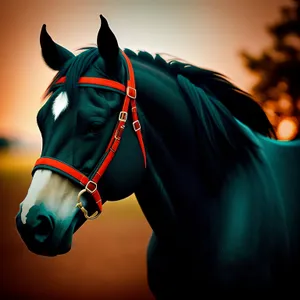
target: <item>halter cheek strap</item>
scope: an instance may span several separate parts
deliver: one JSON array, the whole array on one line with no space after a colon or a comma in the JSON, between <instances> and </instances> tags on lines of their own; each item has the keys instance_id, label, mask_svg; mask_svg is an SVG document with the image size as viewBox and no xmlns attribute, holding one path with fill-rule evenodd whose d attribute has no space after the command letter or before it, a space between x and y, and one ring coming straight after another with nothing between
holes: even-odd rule
<instances>
[{"instance_id":1,"label":"halter cheek strap","mask_svg":"<svg viewBox=\"0 0 300 300\"><path fill-rule=\"evenodd\" d=\"M96 211L92 216L88 216L87 210L83 206L80 200L80 196L85 192L90 193L94 199L101 213L102 210L102 200L97 185L116 153L120 144L122 135L128 118L129 108L131 105L131 110L133 122L133 128L136 133L143 156L145 169L146 167L146 153L141 131L141 125L138 117L136 103L136 97L137 93L135 87L135 81L133 68L129 59L125 53L121 51L122 54L125 59L128 77L127 86L115 81L101 78L87 77L81 77L78 82L79 85L96 85L105 88L109 88L114 91L125 94L125 98L123 104L122 109L119 114L118 120L115 129L105 152L93 172L88 177L73 167L52 157L41 157L37 160L32 173L33 173L38 169L49 169L57 172L69 178L85 188L79 193L77 207L81 209L87 219L93 219L100 215ZM62 84L66 82L66 77L61 77L55 84Z\"/></svg>"}]
</instances>

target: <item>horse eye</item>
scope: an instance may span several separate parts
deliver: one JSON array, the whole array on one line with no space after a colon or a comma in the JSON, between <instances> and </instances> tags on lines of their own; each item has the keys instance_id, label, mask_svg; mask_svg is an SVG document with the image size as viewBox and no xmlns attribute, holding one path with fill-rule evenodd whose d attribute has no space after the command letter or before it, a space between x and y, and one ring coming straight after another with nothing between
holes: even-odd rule
<instances>
[{"instance_id":1,"label":"horse eye","mask_svg":"<svg viewBox=\"0 0 300 300\"><path fill-rule=\"evenodd\" d=\"M88 133L90 133L94 134L99 133L99 130L100 132L102 126L100 125L102 124L98 124L94 123L90 125L88 129Z\"/></svg>"}]
</instances>

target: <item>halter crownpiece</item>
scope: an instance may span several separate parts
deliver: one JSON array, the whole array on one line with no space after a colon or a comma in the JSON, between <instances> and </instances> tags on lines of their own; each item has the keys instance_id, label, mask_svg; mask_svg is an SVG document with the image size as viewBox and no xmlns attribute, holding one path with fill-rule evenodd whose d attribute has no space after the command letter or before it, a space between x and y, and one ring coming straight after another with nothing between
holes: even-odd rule
<instances>
[{"instance_id":1,"label":"halter crownpiece","mask_svg":"<svg viewBox=\"0 0 300 300\"><path fill-rule=\"evenodd\" d=\"M115 129L105 152L96 166L89 176L86 176L75 168L63 162L51 157L42 156L37 160L33 169L32 176L37 169L49 169L67 177L84 188L78 194L76 207L78 207L83 213L87 220L92 220L99 216L99 212L97 211L90 216L80 200L81 195L87 192L91 194L95 201L101 213L102 210L102 200L97 185L113 158L120 144L121 138L128 118L129 106L131 106L131 110L133 122L132 124L133 128L136 133L143 156L145 169L146 167L146 153L141 131L141 125L137 113L136 100L137 92L135 88L135 81L133 68L129 59L125 53L122 50L121 53L125 59L125 65L128 77L126 86L118 82L102 78L90 77L80 77L78 83L80 85L96 85L105 88L109 87L113 91L125 94L125 98L123 104L122 109L119 114L118 120ZM66 82L66 77L61 77L56 82L56 84L62 84Z\"/></svg>"}]
</instances>

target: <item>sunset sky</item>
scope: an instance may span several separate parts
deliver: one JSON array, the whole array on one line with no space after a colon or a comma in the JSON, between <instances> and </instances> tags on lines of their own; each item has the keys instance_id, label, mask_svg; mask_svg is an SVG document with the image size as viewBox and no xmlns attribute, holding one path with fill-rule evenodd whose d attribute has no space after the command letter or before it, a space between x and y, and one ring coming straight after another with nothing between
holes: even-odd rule
<instances>
[{"instance_id":1,"label":"sunset sky","mask_svg":"<svg viewBox=\"0 0 300 300\"><path fill-rule=\"evenodd\" d=\"M47 23L47 30L55 41L73 51L77 48L96 43L96 38L100 23L99 14L103 14L108 19L110 26L117 37L121 48L142 49L152 52L166 52L186 60L196 65L218 71L228 76L236 84L245 90L249 91L255 79L246 69L238 55L240 50L245 49L257 54L264 47L270 45L271 40L265 29L266 25L279 18L279 6L292 2L288 0L162 0L104 0L87 0L83 1L59 0L46 1L36 0L10 0L1 5L1 38L0 59L1 69L0 92L0 135L20 136L29 141L38 141L40 137L36 123L36 113L40 106L41 96L55 73L44 64L40 53L39 36L42 23Z\"/></svg>"}]
</instances>

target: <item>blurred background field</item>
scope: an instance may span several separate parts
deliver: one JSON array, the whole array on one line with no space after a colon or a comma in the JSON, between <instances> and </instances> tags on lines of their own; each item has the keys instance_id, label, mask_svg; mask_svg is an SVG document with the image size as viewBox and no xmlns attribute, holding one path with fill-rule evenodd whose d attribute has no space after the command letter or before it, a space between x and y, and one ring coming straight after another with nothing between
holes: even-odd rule
<instances>
[{"instance_id":1,"label":"blurred background field","mask_svg":"<svg viewBox=\"0 0 300 300\"><path fill-rule=\"evenodd\" d=\"M86 223L74 236L73 247L68 254L52 258L40 257L30 253L18 235L15 225L15 216L19 208L19 203L25 198L31 178L30 173L38 153L29 153L21 155L16 151L0 151L0 200L1 238L0 242L1 250L1 284L0 299L7 299L142 299L153 299L148 289L146 279L146 250L151 231L138 205L134 195L117 203L110 202L105 204L105 208L101 216L95 221Z\"/></svg>"}]
</instances>

